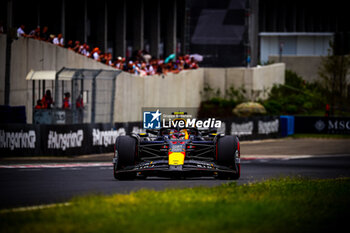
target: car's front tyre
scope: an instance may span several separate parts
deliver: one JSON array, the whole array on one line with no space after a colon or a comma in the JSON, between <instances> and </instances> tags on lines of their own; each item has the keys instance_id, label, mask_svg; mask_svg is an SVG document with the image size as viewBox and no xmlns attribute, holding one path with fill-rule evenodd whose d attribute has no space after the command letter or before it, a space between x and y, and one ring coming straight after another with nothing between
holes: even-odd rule
<instances>
[{"instance_id":1,"label":"car's front tyre","mask_svg":"<svg viewBox=\"0 0 350 233\"><path fill-rule=\"evenodd\" d=\"M222 172L218 173L218 178L221 179L231 179L236 180L240 178L240 173L241 171L239 159L240 155L240 148L239 141L237 136L232 136L228 135L222 137L218 139L217 144L217 151L216 156L217 164L220 165L226 166L234 169L236 173Z\"/></svg>"},{"instance_id":2,"label":"car's front tyre","mask_svg":"<svg viewBox=\"0 0 350 233\"><path fill-rule=\"evenodd\" d=\"M137 153L137 139L133 137L129 136L119 136L116 141L115 150L115 161L113 169L114 174L114 178L120 180L130 180L135 179L136 175L136 173L128 172L117 172L120 170L128 166L136 165L135 164Z\"/></svg>"}]
</instances>

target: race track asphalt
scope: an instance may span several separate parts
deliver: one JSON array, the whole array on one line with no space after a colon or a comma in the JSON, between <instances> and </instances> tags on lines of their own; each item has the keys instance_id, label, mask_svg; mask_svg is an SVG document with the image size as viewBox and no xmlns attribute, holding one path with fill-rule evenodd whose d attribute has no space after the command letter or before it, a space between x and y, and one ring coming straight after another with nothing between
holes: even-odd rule
<instances>
[{"instance_id":1,"label":"race track asphalt","mask_svg":"<svg viewBox=\"0 0 350 233\"><path fill-rule=\"evenodd\" d=\"M17 207L38 205L69 201L72 197L80 195L101 194L126 193L144 188L158 190L169 188L203 186L213 186L232 181L218 180L210 177L206 178L195 178L180 180L173 180L162 178L149 178L145 180L123 181L117 181L113 178L111 166L102 166L100 167L33 168L6 168L0 169L0 209ZM332 155L313 158L295 159L286 160L282 159L266 159L242 160L242 172L241 177L237 182L240 184L257 181L273 177L298 176L313 178L327 178L350 177L350 155L342 156L337 156Z\"/></svg>"},{"instance_id":2,"label":"race track asphalt","mask_svg":"<svg viewBox=\"0 0 350 233\"><path fill-rule=\"evenodd\" d=\"M68 201L75 196L95 194L103 194L126 193L142 189L149 189L160 190L168 188L204 186L213 186L232 181L219 180L209 177L174 180L163 178L149 178L145 180L123 181L117 181L113 178L111 162L112 154L94 155L65 158L42 157L38 158L25 158L1 157L0 162L0 209L47 204ZM242 161L241 178L236 182L240 184L259 181L264 179L291 176L298 176L312 178L327 178L350 177L350 139L279 139L248 142L242 142L241 147ZM99 162L96 167L70 166L74 163L85 165L89 162ZM56 163L69 165L52 168L39 167L43 164L53 164ZM21 164L30 164L35 166L15 167ZM5 168L8 164L12 168Z\"/></svg>"}]
</instances>

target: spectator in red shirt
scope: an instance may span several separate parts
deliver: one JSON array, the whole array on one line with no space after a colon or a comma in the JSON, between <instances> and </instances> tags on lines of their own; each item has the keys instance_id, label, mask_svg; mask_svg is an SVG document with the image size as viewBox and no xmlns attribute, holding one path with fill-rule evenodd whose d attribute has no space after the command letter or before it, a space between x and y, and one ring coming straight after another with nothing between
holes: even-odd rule
<instances>
[{"instance_id":1,"label":"spectator in red shirt","mask_svg":"<svg viewBox=\"0 0 350 233\"><path fill-rule=\"evenodd\" d=\"M76 108L79 109L83 109L84 107L82 95L80 94L76 100Z\"/></svg>"},{"instance_id":2,"label":"spectator in red shirt","mask_svg":"<svg viewBox=\"0 0 350 233\"><path fill-rule=\"evenodd\" d=\"M35 109L42 109L43 108L41 100L39 100L41 99L37 100L37 105L36 103Z\"/></svg>"},{"instance_id":3,"label":"spectator in red shirt","mask_svg":"<svg viewBox=\"0 0 350 233\"><path fill-rule=\"evenodd\" d=\"M197 69L198 67L198 65L194 58L193 57L191 58L190 69Z\"/></svg>"},{"instance_id":4,"label":"spectator in red shirt","mask_svg":"<svg viewBox=\"0 0 350 233\"><path fill-rule=\"evenodd\" d=\"M78 122L83 123L84 114L83 113L84 106L83 102L83 98L82 94L79 94L78 98L76 100L76 108L78 115Z\"/></svg>"},{"instance_id":5,"label":"spectator in red shirt","mask_svg":"<svg viewBox=\"0 0 350 233\"><path fill-rule=\"evenodd\" d=\"M71 40L69 40L66 46L68 48L66 49L73 50L74 45L73 47L73 41Z\"/></svg>"},{"instance_id":6,"label":"spectator in red shirt","mask_svg":"<svg viewBox=\"0 0 350 233\"><path fill-rule=\"evenodd\" d=\"M41 36L41 40L46 41L48 41L49 40L48 27L46 26L45 25L40 35Z\"/></svg>"},{"instance_id":7,"label":"spectator in red shirt","mask_svg":"<svg viewBox=\"0 0 350 233\"><path fill-rule=\"evenodd\" d=\"M62 108L65 109L70 109L71 107L70 98L70 94L71 93L67 92L63 95L65 96L63 100L63 103Z\"/></svg>"},{"instance_id":8,"label":"spectator in red shirt","mask_svg":"<svg viewBox=\"0 0 350 233\"><path fill-rule=\"evenodd\" d=\"M108 54L105 54L106 65L112 66L113 65L112 58L112 54L110 53L106 53Z\"/></svg>"},{"instance_id":9,"label":"spectator in red shirt","mask_svg":"<svg viewBox=\"0 0 350 233\"><path fill-rule=\"evenodd\" d=\"M53 105L53 103L54 103L51 95L51 91L50 90L46 90L46 92L41 101L42 103L42 108L45 109L51 109L51 105Z\"/></svg>"},{"instance_id":10,"label":"spectator in red shirt","mask_svg":"<svg viewBox=\"0 0 350 233\"><path fill-rule=\"evenodd\" d=\"M78 53L80 49L80 41L75 41L75 45L73 49L74 51Z\"/></svg>"}]
</instances>

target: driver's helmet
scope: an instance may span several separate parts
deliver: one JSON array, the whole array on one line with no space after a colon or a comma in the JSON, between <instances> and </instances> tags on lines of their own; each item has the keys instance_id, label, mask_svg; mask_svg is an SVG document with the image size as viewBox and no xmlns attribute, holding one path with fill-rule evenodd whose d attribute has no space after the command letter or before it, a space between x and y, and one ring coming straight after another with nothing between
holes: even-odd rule
<instances>
[{"instance_id":1,"label":"driver's helmet","mask_svg":"<svg viewBox=\"0 0 350 233\"><path fill-rule=\"evenodd\" d=\"M187 129L183 129L178 131L179 130L173 129L169 132L169 137L172 139L188 139L189 137L189 133L188 135Z\"/></svg>"},{"instance_id":2,"label":"driver's helmet","mask_svg":"<svg viewBox=\"0 0 350 233\"><path fill-rule=\"evenodd\" d=\"M181 139L187 139L185 140L189 139L189 134L187 129L183 129L179 131L181 132L180 133Z\"/></svg>"},{"instance_id":3,"label":"driver's helmet","mask_svg":"<svg viewBox=\"0 0 350 233\"><path fill-rule=\"evenodd\" d=\"M174 134L176 130L173 129L169 131L169 138L173 138L172 139L176 138Z\"/></svg>"},{"instance_id":4,"label":"driver's helmet","mask_svg":"<svg viewBox=\"0 0 350 233\"><path fill-rule=\"evenodd\" d=\"M169 137L172 139L178 139L179 138L179 134L178 130L174 129L171 129L169 133Z\"/></svg>"}]
</instances>

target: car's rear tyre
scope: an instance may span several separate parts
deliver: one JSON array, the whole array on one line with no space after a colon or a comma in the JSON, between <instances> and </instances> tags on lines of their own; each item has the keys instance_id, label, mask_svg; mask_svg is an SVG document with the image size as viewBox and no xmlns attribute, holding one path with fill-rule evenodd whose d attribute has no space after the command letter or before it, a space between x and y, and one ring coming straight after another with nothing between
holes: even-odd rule
<instances>
[{"instance_id":1,"label":"car's rear tyre","mask_svg":"<svg viewBox=\"0 0 350 233\"><path fill-rule=\"evenodd\" d=\"M216 154L217 158L216 158L218 165L222 165L224 166L231 167L237 172L235 173L223 172L219 172L218 174L218 178L221 179L231 179L236 180L240 178L240 164L235 162L240 158L235 158L238 157L240 152L239 143L237 136L231 136L227 135L218 139L217 146L217 152ZM235 152L237 151L238 153Z\"/></svg>"},{"instance_id":2,"label":"car's rear tyre","mask_svg":"<svg viewBox=\"0 0 350 233\"><path fill-rule=\"evenodd\" d=\"M136 173L132 172L116 172L128 166L136 165L135 164L137 153L137 140L134 138L130 136L119 136L116 141L116 147L117 164L114 164L114 170L113 168L115 180L116 179L121 180L130 180L135 179L136 175Z\"/></svg>"}]
</instances>

